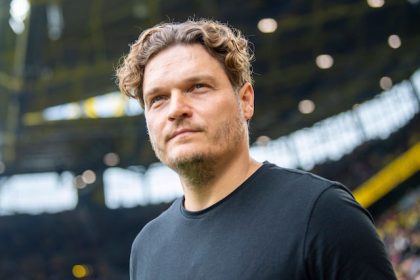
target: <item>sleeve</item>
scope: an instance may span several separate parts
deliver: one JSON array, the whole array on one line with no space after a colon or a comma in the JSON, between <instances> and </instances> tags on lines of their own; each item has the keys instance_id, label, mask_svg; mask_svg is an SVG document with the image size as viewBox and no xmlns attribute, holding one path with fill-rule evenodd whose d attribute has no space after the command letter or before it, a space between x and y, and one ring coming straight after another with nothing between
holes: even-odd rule
<instances>
[{"instance_id":1,"label":"sleeve","mask_svg":"<svg viewBox=\"0 0 420 280\"><path fill-rule=\"evenodd\" d=\"M304 258L308 279L330 280L334 279L347 280L366 280L379 279L383 280L396 279L392 266L387 256L384 246L377 233L370 214L356 202L348 190L343 187L337 185L329 188L320 195L313 207L306 230L304 248Z\"/></svg>"}]
</instances>

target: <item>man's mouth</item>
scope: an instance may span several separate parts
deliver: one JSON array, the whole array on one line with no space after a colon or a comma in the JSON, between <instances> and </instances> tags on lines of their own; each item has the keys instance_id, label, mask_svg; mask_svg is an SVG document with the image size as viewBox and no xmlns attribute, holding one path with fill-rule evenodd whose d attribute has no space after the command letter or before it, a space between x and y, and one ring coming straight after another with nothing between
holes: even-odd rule
<instances>
[{"instance_id":1,"label":"man's mouth","mask_svg":"<svg viewBox=\"0 0 420 280\"><path fill-rule=\"evenodd\" d=\"M169 141L178 136L186 134L195 133L200 131L196 129L186 128L181 128L176 130L169 136L168 141Z\"/></svg>"}]
</instances>

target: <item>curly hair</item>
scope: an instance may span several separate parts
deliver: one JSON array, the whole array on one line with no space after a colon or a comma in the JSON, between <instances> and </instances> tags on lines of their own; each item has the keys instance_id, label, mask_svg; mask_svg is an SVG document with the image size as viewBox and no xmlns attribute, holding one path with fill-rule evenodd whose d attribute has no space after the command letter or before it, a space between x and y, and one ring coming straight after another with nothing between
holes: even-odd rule
<instances>
[{"instance_id":1,"label":"curly hair","mask_svg":"<svg viewBox=\"0 0 420 280\"><path fill-rule=\"evenodd\" d=\"M201 44L208 52L211 55L221 63L234 89L238 90L247 82L252 83L252 75L251 62L253 58L253 54L249 47L248 40L244 38L240 31L224 24L213 20L202 19L200 20L190 20L180 23L167 23L159 24L142 32L136 42L131 45L129 54L123 57L121 65L116 70L117 82L121 92L130 97L139 99L141 106L144 107L144 103L142 89L145 68L149 60L161 51L171 46L178 44Z\"/></svg>"}]
</instances>

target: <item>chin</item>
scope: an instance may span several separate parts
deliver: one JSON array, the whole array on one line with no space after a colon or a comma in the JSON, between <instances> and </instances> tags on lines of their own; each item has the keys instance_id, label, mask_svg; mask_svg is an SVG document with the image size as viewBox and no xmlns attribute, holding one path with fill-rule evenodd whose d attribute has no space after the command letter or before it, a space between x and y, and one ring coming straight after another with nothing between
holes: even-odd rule
<instances>
[{"instance_id":1,"label":"chin","mask_svg":"<svg viewBox=\"0 0 420 280\"><path fill-rule=\"evenodd\" d=\"M202 153L198 153L197 152L193 153L184 153L182 154L169 157L167 161L168 165L177 165L182 164L191 163L204 160L206 157L206 155Z\"/></svg>"},{"instance_id":2,"label":"chin","mask_svg":"<svg viewBox=\"0 0 420 280\"><path fill-rule=\"evenodd\" d=\"M170 149L166 155L166 158L168 162L187 162L195 159L196 158L201 158L205 157L208 152L209 151L203 151L205 150L201 147L186 145L181 146L175 147Z\"/></svg>"},{"instance_id":3,"label":"chin","mask_svg":"<svg viewBox=\"0 0 420 280\"><path fill-rule=\"evenodd\" d=\"M215 157L215 155L213 155L207 152L199 151L180 151L176 153L173 153L169 156L163 162L171 168L175 170L179 169L182 166L190 165L189 166L196 164L198 165L207 162L212 162L212 161Z\"/></svg>"}]
</instances>

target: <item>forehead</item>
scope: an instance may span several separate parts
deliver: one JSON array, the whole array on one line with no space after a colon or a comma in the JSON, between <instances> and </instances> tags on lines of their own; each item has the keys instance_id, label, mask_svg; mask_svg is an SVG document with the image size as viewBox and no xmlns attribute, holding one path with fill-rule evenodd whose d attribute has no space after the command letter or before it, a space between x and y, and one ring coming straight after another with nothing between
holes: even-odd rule
<instances>
[{"instance_id":1,"label":"forehead","mask_svg":"<svg viewBox=\"0 0 420 280\"><path fill-rule=\"evenodd\" d=\"M191 45L175 45L163 50L154 56L147 64L144 72L143 89L144 95L152 88L163 84L166 82L177 82L193 78L196 76L224 76L227 78L223 67L220 62L210 55L202 45L198 44Z\"/></svg>"}]
</instances>

